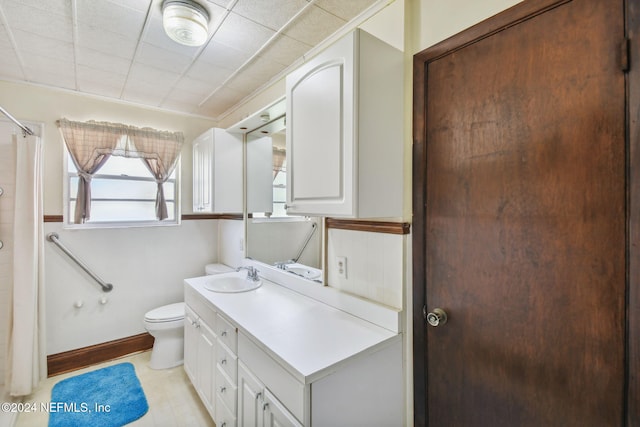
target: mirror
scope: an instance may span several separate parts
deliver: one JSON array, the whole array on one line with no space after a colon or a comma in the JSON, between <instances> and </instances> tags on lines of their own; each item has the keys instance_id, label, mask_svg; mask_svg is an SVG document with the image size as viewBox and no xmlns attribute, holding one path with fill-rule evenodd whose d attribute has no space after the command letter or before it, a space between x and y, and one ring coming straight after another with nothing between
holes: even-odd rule
<instances>
[{"instance_id":1,"label":"mirror","mask_svg":"<svg viewBox=\"0 0 640 427\"><path fill-rule=\"evenodd\" d=\"M247 149L246 154L247 192L247 257L268 264L313 281L322 282L322 236L324 235L322 218L314 217L288 216L286 212L286 167L287 163L285 129L285 117L281 116L270 121L265 114L265 124L246 134Z\"/></svg>"}]
</instances>

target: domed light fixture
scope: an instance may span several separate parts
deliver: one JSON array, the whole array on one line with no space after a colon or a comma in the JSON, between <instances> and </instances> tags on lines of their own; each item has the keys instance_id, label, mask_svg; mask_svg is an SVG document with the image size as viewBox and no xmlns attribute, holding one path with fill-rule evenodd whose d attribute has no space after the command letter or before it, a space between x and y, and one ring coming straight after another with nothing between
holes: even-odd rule
<instances>
[{"instance_id":1,"label":"domed light fixture","mask_svg":"<svg viewBox=\"0 0 640 427\"><path fill-rule=\"evenodd\" d=\"M209 16L206 9L199 4L190 0L165 0L162 7L163 15L163 26L165 31L170 38L178 43L188 46L201 46L206 42L208 35L208 22Z\"/></svg>"}]
</instances>

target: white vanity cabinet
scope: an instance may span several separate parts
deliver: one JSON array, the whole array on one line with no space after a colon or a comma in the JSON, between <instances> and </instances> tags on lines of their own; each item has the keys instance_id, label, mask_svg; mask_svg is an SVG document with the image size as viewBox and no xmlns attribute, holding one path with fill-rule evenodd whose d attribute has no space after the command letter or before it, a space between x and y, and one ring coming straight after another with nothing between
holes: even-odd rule
<instances>
[{"instance_id":1,"label":"white vanity cabinet","mask_svg":"<svg viewBox=\"0 0 640 427\"><path fill-rule=\"evenodd\" d=\"M214 310L213 331L216 337L214 356L209 370L203 368L193 373L192 346L197 345L192 333L185 332L185 368L203 400L210 395L200 389L202 384L212 381L214 401L212 405L205 403L218 427L261 427L265 426L298 427L327 427L361 425L386 427L404 425L402 338L398 332L378 325L264 279L261 288L243 293L216 293L206 289L207 276L185 280L185 299L187 306L187 319ZM391 311L378 306L371 320L383 321ZM369 313L362 305L367 303L358 299L355 306ZM200 379L201 375L210 376L207 380ZM186 328L192 324L188 319ZM397 315L392 323L397 324Z\"/></svg>"},{"instance_id":2,"label":"white vanity cabinet","mask_svg":"<svg viewBox=\"0 0 640 427\"><path fill-rule=\"evenodd\" d=\"M222 129L211 128L198 137L192 142L193 156L193 213L238 213L243 211L243 144L241 136L229 133Z\"/></svg>"},{"instance_id":3,"label":"white vanity cabinet","mask_svg":"<svg viewBox=\"0 0 640 427\"><path fill-rule=\"evenodd\" d=\"M361 218L402 216L403 194L403 57L402 52L359 29L347 35L286 77L287 107L287 207L289 213L311 215Z\"/></svg>"}]
</instances>

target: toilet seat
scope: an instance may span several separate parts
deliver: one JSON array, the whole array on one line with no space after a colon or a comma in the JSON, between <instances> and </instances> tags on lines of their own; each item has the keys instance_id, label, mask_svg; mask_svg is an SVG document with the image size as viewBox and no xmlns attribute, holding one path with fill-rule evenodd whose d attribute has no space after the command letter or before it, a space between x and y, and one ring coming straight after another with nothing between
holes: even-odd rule
<instances>
[{"instance_id":1,"label":"toilet seat","mask_svg":"<svg viewBox=\"0 0 640 427\"><path fill-rule=\"evenodd\" d=\"M184 302L180 302L159 307L149 311L145 314L144 321L151 323L158 323L171 322L184 319L185 313Z\"/></svg>"}]
</instances>

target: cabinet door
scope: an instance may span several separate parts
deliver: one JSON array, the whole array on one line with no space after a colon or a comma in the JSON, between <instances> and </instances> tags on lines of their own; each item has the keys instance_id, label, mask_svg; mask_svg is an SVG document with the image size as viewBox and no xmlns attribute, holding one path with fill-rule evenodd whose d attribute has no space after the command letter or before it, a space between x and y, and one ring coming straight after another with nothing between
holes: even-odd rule
<instances>
[{"instance_id":1,"label":"cabinet door","mask_svg":"<svg viewBox=\"0 0 640 427\"><path fill-rule=\"evenodd\" d=\"M264 387L262 383L255 377L240 360L238 363L238 425L245 427L260 427L263 425L262 410Z\"/></svg>"},{"instance_id":2,"label":"cabinet door","mask_svg":"<svg viewBox=\"0 0 640 427\"><path fill-rule=\"evenodd\" d=\"M195 371L197 368L197 357L198 337L199 333L197 329L197 316L191 311L189 307L185 307L184 339L184 370L194 385L196 382Z\"/></svg>"},{"instance_id":3,"label":"cabinet door","mask_svg":"<svg viewBox=\"0 0 640 427\"><path fill-rule=\"evenodd\" d=\"M242 137L237 135L231 134L222 129L214 129L214 140L215 138L213 181L214 189L213 212L218 213L241 213L243 210L243 185L244 181L243 172L243 146Z\"/></svg>"},{"instance_id":4,"label":"cabinet door","mask_svg":"<svg viewBox=\"0 0 640 427\"><path fill-rule=\"evenodd\" d=\"M216 364L215 351L215 335L212 329L205 323L200 321L199 326L200 333L198 337L197 350L197 387L205 405L212 414L215 404L215 368Z\"/></svg>"},{"instance_id":5,"label":"cabinet door","mask_svg":"<svg viewBox=\"0 0 640 427\"><path fill-rule=\"evenodd\" d=\"M264 403L263 407L264 411L264 427L303 427L302 425L269 391L265 389L264 394Z\"/></svg>"},{"instance_id":6,"label":"cabinet door","mask_svg":"<svg viewBox=\"0 0 640 427\"><path fill-rule=\"evenodd\" d=\"M193 168L193 211L197 213L202 212L211 212L213 209L213 152L214 144L212 131L207 131L196 139L192 144L193 152L192 166Z\"/></svg>"},{"instance_id":7,"label":"cabinet door","mask_svg":"<svg viewBox=\"0 0 640 427\"><path fill-rule=\"evenodd\" d=\"M353 37L345 37L287 77L287 155L289 160L287 175L287 202L288 212L295 214L343 215L353 215L354 134L354 83L353 70L354 66Z\"/></svg>"},{"instance_id":8,"label":"cabinet door","mask_svg":"<svg viewBox=\"0 0 640 427\"><path fill-rule=\"evenodd\" d=\"M247 210L249 213L262 212L273 212L273 181L274 177L273 152L273 146L272 137L266 136L260 138L247 140L246 146L247 150L246 156L247 168L246 172L247 180Z\"/></svg>"}]
</instances>

